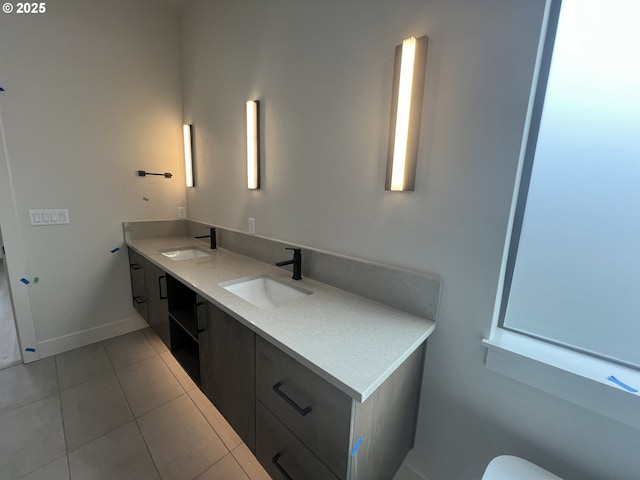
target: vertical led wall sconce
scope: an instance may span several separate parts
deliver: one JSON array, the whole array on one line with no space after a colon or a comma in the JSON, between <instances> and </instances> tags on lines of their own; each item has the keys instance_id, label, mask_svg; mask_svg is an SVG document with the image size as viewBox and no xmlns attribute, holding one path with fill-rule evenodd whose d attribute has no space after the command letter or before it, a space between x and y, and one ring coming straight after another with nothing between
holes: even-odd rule
<instances>
[{"instance_id":1,"label":"vertical led wall sconce","mask_svg":"<svg viewBox=\"0 0 640 480\"><path fill-rule=\"evenodd\" d=\"M258 111L259 101L247 101L246 105L247 123L247 184L249 189L259 189L259 155L258 126Z\"/></svg>"},{"instance_id":2,"label":"vertical led wall sconce","mask_svg":"<svg viewBox=\"0 0 640 480\"><path fill-rule=\"evenodd\" d=\"M187 187L194 187L193 164L193 157L192 134L192 125L185 124L183 127L184 157L185 165L185 179Z\"/></svg>"},{"instance_id":3,"label":"vertical led wall sconce","mask_svg":"<svg viewBox=\"0 0 640 480\"><path fill-rule=\"evenodd\" d=\"M428 39L427 35L417 39L413 37L407 39L395 48L394 77L393 84L390 128L385 189L393 191L414 191L415 177L423 99Z\"/></svg>"}]
</instances>

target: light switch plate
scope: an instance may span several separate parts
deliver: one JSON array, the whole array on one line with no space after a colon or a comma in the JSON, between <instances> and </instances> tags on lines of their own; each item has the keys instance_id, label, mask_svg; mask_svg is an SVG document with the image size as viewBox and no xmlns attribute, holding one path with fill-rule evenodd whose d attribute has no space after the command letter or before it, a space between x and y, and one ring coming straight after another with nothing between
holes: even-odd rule
<instances>
[{"instance_id":1,"label":"light switch plate","mask_svg":"<svg viewBox=\"0 0 640 480\"><path fill-rule=\"evenodd\" d=\"M178 217L179 219L183 219L186 218L186 207L178 207Z\"/></svg>"},{"instance_id":2,"label":"light switch plate","mask_svg":"<svg viewBox=\"0 0 640 480\"><path fill-rule=\"evenodd\" d=\"M36 226L40 226L62 224L69 224L69 216L68 209L30 209L29 214L30 224Z\"/></svg>"},{"instance_id":3,"label":"light switch plate","mask_svg":"<svg viewBox=\"0 0 640 480\"><path fill-rule=\"evenodd\" d=\"M255 219L253 218L249 218L248 221L248 232L251 234L255 234Z\"/></svg>"}]
</instances>

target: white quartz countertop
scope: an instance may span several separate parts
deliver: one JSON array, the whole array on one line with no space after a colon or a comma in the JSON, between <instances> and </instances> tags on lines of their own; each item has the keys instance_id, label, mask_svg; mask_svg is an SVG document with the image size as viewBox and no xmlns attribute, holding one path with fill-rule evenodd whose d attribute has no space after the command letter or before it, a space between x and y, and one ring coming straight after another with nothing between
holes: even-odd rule
<instances>
[{"instance_id":1,"label":"white quartz countertop","mask_svg":"<svg viewBox=\"0 0 640 480\"><path fill-rule=\"evenodd\" d=\"M278 347L354 399L363 402L425 341L435 328L434 322L310 279L292 280L290 270L256 260L221 248L209 250L204 243L189 237L161 237L157 238L126 241L129 246L258 334ZM309 290L312 294L270 310L262 310L221 287L219 283L259 274L267 274L283 282ZM210 253L210 256L181 261L173 261L162 255L160 250L196 246Z\"/></svg>"}]
</instances>

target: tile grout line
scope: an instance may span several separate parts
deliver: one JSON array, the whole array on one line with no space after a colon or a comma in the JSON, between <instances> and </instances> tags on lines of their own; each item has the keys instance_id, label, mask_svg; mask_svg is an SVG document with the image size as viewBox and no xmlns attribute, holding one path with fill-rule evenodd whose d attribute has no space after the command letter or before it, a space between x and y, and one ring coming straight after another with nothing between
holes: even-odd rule
<instances>
[{"instance_id":1,"label":"tile grout line","mask_svg":"<svg viewBox=\"0 0 640 480\"><path fill-rule=\"evenodd\" d=\"M116 369L113 364L112 360L105 345L104 346L104 341L100 343L102 343L109 362L114 372L115 377L121 390L134 421L139 434L143 441L147 452L157 474L158 478L162 480L162 478L155 460L150 450L146 440L139 425L138 420L133 412L132 408L123 387L117 374ZM146 336L143 335L146 341Z\"/></svg>"},{"instance_id":2,"label":"tile grout line","mask_svg":"<svg viewBox=\"0 0 640 480\"><path fill-rule=\"evenodd\" d=\"M110 364L113 368L116 379L122 391L128 406L131 412L139 432L144 442L148 453L160 478L162 479L159 470L139 425L138 419L154 411L183 396L185 396L191 402L203 419L219 440L227 451L225 455L194 477L194 479L203 474L214 465L231 452L226 446L216 431L206 418L201 410L195 403L177 377L159 352L153 346L144 333L143 336L154 352L155 356L157 356L183 391L180 395L167 401L136 417L130 404L124 389L117 374L117 370L113 364L103 340L103 346ZM150 356L137 362L127 365L121 367L121 369L136 365L154 357ZM167 349L166 353L171 354L171 351ZM197 384L194 389L188 390L190 391L198 388ZM182 367L178 364L181 369Z\"/></svg>"},{"instance_id":3,"label":"tile grout line","mask_svg":"<svg viewBox=\"0 0 640 480\"><path fill-rule=\"evenodd\" d=\"M68 474L70 480L71 480L71 469L69 455L68 447L66 430L65 425L65 419L64 412L62 406L62 402L60 384L60 380L58 366L58 355L54 355L54 360L56 375L56 383L58 395L58 403L62 424L62 431L64 442L64 447L66 459Z\"/></svg>"},{"instance_id":4,"label":"tile grout line","mask_svg":"<svg viewBox=\"0 0 640 480\"><path fill-rule=\"evenodd\" d=\"M9 409L0 413L0 417L11 412L13 412L20 409L41 401L57 396L59 399L59 393L53 393L45 396L37 399Z\"/></svg>"},{"instance_id":5,"label":"tile grout line","mask_svg":"<svg viewBox=\"0 0 640 480\"><path fill-rule=\"evenodd\" d=\"M44 465L39 465L32 470L23 474L22 478L47 467L56 462L60 462L60 468L62 464L62 455L66 456L66 463L68 475L68 480L73 480L71 468L70 455L92 443L96 442L115 431L129 424L131 420L125 421L125 423L102 433L98 437L91 439L69 451L69 446L66 427L66 422L72 420L66 418L62 404L62 395L77 387L82 387L89 383L108 379L111 375L115 376L116 382L124 398L129 412L145 445L146 451L153 465L159 480L164 478L160 473L158 466L140 426L139 420L159 408L163 407L185 395L189 400L191 408L195 407L194 413L209 428L224 450L221 457L217 459L192 478L196 479L201 476L225 459L230 453L234 462L240 467L245 479L254 480L250 473L232 453L244 444L242 442L234 447L228 447L223 440L215 426L209 420L206 415L207 405L199 406L200 397L194 397L195 394L202 395L208 403L208 398L186 373L180 363L172 363L173 369L169 365L175 358L169 349L161 354L157 349L153 348L152 342L144 335L145 340L152 348L154 354L141 360L123 366L119 369L115 368L114 361L120 357L109 355L104 341L96 342L100 347L101 353L105 355L107 360L106 364L111 368L111 372L103 372L72 385L62 390L61 376L66 370L60 366L61 361L65 367L61 354L52 356L53 368L47 367L49 371L53 369L53 376L56 382L55 389L50 387L51 394L11 409L5 412L0 413L0 417L8 413L47 399L57 398L61 424L61 431L64 441L62 454ZM129 399L118 374L118 370L125 369L139 364L155 357L160 357L161 363L171 374L169 378L173 378L180 387L181 393L177 396L164 402L137 416L134 413ZM187 385L193 387L188 389L181 383L179 377L183 379L182 374L192 382ZM171 354L171 358L163 357L164 353ZM101 468L102 462L95 467ZM67 380L73 380L73 377L65 378ZM84 423L83 416L79 420ZM67 414L72 412L67 410Z\"/></svg>"},{"instance_id":6,"label":"tile grout line","mask_svg":"<svg viewBox=\"0 0 640 480\"><path fill-rule=\"evenodd\" d=\"M53 393L37 399L30 401L26 403L15 406L4 411L0 412L0 417L7 413L11 412L35 403L57 395L59 398L59 386L57 380L57 364L56 366L56 385L57 393ZM0 373L4 370L21 366L27 368L30 364L21 363L10 367L0 369ZM32 365L46 359L52 357L46 357L31 363ZM55 355L54 358L54 365L55 363Z\"/></svg>"},{"instance_id":7,"label":"tile grout line","mask_svg":"<svg viewBox=\"0 0 640 480\"><path fill-rule=\"evenodd\" d=\"M249 472L244 467L240 461L233 455L233 451L241 447L245 443L243 442L231 449L226 445L213 425L209 421L202 410L189 394L190 391L195 390L199 390L199 387L194 383L196 387L188 391L183 387L176 375L162 356L163 354L168 353L173 356L170 350L168 348L167 351L160 354L158 351L158 355L164 363L176 380L185 391L185 393L189 399L194 405L196 409L204 419L206 423L211 429L221 442L224 447L228 452L194 478L196 479L211 468L229 455L231 455L234 460L239 466L245 475L249 480L253 480ZM183 370L184 374L193 381L193 379ZM205 397L207 401L210 401L202 391L201 392ZM178 369L183 367L181 366L178 361Z\"/></svg>"},{"instance_id":8,"label":"tile grout line","mask_svg":"<svg viewBox=\"0 0 640 480\"><path fill-rule=\"evenodd\" d=\"M126 402L131 414L135 418L134 416L123 389L119 382L118 378L110 359L103 345L103 349L111 367L112 371L84 381L77 384L64 390L60 390L59 380L58 383L58 387L60 399L60 407L62 410L61 393L68 391L94 381L106 379L108 376L113 375L121 389ZM122 427L122 425L109 430L105 432L101 435L78 446L70 452L67 445L66 430L64 430L64 414L62 409L63 425L63 429L65 440L65 448L67 455L78 450L112 432ZM57 356L56 354L56 371L57 369ZM101 341L96 343L102 343Z\"/></svg>"},{"instance_id":9,"label":"tile grout line","mask_svg":"<svg viewBox=\"0 0 640 480\"><path fill-rule=\"evenodd\" d=\"M245 468L241 462L233 455L233 451L234 451L241 447L244 443L244 442L232 449L230 452L236 462L249 480L253 480L253 479L250 474Z\"/></svg>"},{"instance_id":10,"label":"tile grout line","mask_svg":"<svg viewBox=\"0 0 640 480\"><path fill-rule=\"evenodd\" d=\"M225 453L222 457L217 460L211 465L207 467L201 472L194 477L193 480L199 480L197 479L203 475L203 474L207 472L212 468L219 463L224 459L230 455L232 456L232 452L227 449L227 453Z\"/></svg>"},{"instance_id":11,"label":"tile grout line","mask_svg":"<svg viewBox=\"0 0 640 480\"><path fill-rule=\"evenodd\" d=\"M112 361L107 348L104 343L110 339L99 342L102 343L110 363L115 373L116 369L120 369L136 365L143 362L154 356L150 356L146 357L136 360L116 368ZM156 350L150 345L155 355L159 356ZM144 339L149 343L145 336ZM134 332L129 332L132 333ZM118 337L113 337L116 338Z\"/></svg>"},{"instance_id":12,"label":"tile grout line","mask_svg":"<svg viewBox=\"0 0 640 480\"><path fill-rule=\"evenodd\" d=\"M86 385L86 384L94 381L101 380L111 375L115 374L115 371L101 374L99 374L96 376L86 380L84 380L72 386L68 387L63 390L61 389L59 383L58 386L60 393L69 391L69 390Z\"/></svg>"},{"instance_id":13,"label":"tile grout line","mask_svg":"<svg viewBox=\"0 0 640 480\"><path fill-rule=\"evenodd\" d=\"M70 477L70 468L67 448L66 435L64 427L64 417L61 404L61 394L58 379L57 358L54 356L56 387L57 394L49 395L25 404L13 409L0 413L0 417L7 413L33 404L37 402L45 400L54 397L58 397L58 404L62 426L62 431L64 443L64 449L65 453L59 457L48 463L40 466L20 476L21 479L38 471L57 461L64 456L67 458L67 467L69 470L69 479Z\"/></svg>"},{"instance_id":14,"label":"tile grout line","mask_svg":"<svg viewBox=\"0 0 640 480\"><path fill-rule=\"evenodd\" d=\"M200 415L203 419L206 425L208 425L211 430L221 443L227 452L226 454L205 469L205 470L195 477L196 478L211 468L219 462L229 454L232 452L226 445L216 430L206 417L200 408L187 392L185 392L187 397L194 406L196 410Z\"/></svg>"},{"instance_id":15,"label":"tile grout line","mask_svg":"<svg viewBox=\"0 0 640 480\"><path fill-rule=\"evenodd\" d=\"M183 373L194 382L195 388L187 391L169 365L162 356L163 354L168 353L175 359L175 358L169 349L166 351L161 354L156 350L158 356L174 378L183 390L186 396L196 409L205 422L219 440L227 452L218 460L194 477L194 480L203 474L219 462L228 455L231 454L231 450L226 445L216 430L206 417L203 412L189 394L190 391L200 389L195 382L183 369ZM176 399L172 399L162 405L164 405ZM178 364L178 368L182 368L182 366L176 361ZM155 408L144 414L151 413ZM149 340L145 334L145 339L146 337L148 342Z\"/></svg>"},{"instance_id":16,"label":"tile grout line","mask_svg":"<svg viewBox=\"0 0 640 480\"><path fill-rule=\"evenodd\" d=\"M174 378L185 392L186 393L191 390L187 390L182 384L177 376L173 371L169 365L162 356L167 353L171 355L178 364L179 367L182 368L173 355L169 349L167 352L159 353L157 354L160 359L169 371ZM193 379L183 370L184 374L195 384L195 388L199 388Z\"/></svg>"}]
</instances>

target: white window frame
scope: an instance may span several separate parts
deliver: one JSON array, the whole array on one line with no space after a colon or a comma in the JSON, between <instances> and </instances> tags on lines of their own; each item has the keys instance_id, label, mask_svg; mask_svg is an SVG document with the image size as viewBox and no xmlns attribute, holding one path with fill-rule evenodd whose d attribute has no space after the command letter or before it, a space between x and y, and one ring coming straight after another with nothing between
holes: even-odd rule
<instances>
[{"instance_id":1,"label":"white window frame","mask_svg":"<svg viewBox=\"0 0 640 480\"><path fill-rule=\"evenodd\" d=\"M490 335L482 344L487 348L486 367L492 370L635 428L640 428L640 416L636 414L640 408L640 393L633 393L607 379L612 375L623 382L640 390L640 371L577 351L505 329L500 326L501 310L505 303L503 298L507 289L509 261L517 242L512 243L515 226L522 223L517 216L525 213L516 209L520 197L527 194L527 188L521 189L521 185L527 186L531 172L531 164L526 165L525 160L529 155L528 149L535 149L550 63L561 4L561 0L547 0L530 96L509 220ZM555 32L552 36L546 32Z\"/></svg>"}]
</instances>

